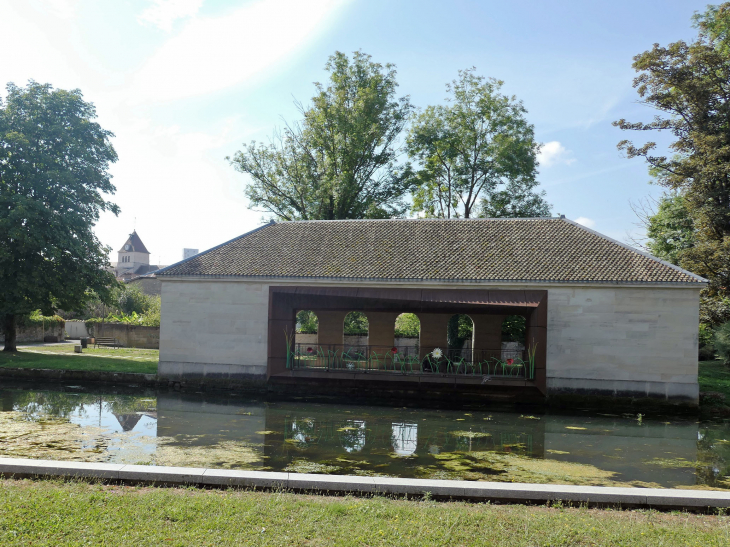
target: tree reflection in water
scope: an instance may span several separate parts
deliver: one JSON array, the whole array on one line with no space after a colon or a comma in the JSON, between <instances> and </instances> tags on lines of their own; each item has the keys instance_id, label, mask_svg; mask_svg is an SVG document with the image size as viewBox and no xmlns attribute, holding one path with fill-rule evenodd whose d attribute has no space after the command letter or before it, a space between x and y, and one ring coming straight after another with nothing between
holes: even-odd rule
<instances>
[{"instance_id":1,"label":"tree reflection in water","mask_svg":"<svg viewBox=\"0 0 730 547\"><path fill-rule=\"evenodd\" d=\"M354 420L347 420L340 429L340 441L343 448L349 453L359 452L365 447L366 439L366 426L364 421Z\"/></svg>"}]
</instances>

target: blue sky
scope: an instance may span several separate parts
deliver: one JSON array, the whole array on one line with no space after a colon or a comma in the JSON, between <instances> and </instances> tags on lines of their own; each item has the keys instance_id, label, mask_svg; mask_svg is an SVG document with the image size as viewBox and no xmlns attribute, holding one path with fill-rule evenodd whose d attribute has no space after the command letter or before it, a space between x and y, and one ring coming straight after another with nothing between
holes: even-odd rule
<instances>
[{"instance_id":1,"label":"blue sky","mask_svg":"<svg viewBox=\"0 0 730 547\"><path fill-rule=\"evenodd\" d=\"M292 99L306 102L313 93L312 81L325 81L324 65L331 52L362 50L379 62L396 64L400 88L419 108L444 101L446 83L455 78L459 69L475 66L480 74L504 80L504 91L523 100L539 140L544 143L539 179L554 210L621 241L636 228L630 202L661 194L661 189L651 185L644 162L623 158L615 144L628 136L610 125L615 119L648 120L655 112L640 103L633 87L632 57L652 46L695 37L690 18L695 11L704 10L706 3L687 0L587 2L568 1L278 0L6 0L0 4L0 34L7 45L0 66L0 82L24 85L29 78L63 88L78 88L96 105L101 125L114 132L119 161L112 169L121 215L104 215L95 230L102 241L117 250L135 226L156 262L170 264L181 259L183 247L207 249L259 225L262 213L250 210L242 192L247 179L232 169L224 159L250 140L267 141L275 127L298 116Z\"/></svg>"}]
</instances>

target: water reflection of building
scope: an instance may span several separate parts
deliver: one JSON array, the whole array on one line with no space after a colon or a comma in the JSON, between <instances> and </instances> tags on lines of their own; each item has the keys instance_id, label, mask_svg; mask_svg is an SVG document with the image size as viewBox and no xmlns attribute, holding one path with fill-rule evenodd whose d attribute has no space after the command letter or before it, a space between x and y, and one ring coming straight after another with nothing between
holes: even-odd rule
<instances>
[{"instance_id":1,"label":"water reflection of building","mask_svg":"<svg viewBox=\"0 0 730 547\"><path fill-rule=\"evenodd\" d=\"M413 423L392 423L392 443L395 453L401 456L409 456L415 453L418 445L418 425Z\"/></svg>"},{"instance_id":2,"label":"water reflection of building","mask_svg":"<svg viewBox=\"0 0 730 547\"><path fill-rule=\"evenodd\" d=\"M146 416L154 420L158 419L157 418L157 412L137 412L139 413L123 414L113 413L113 414L119 423L122 428L124 432L132 431L136 426L142 417Z\"/></svg>"},{"instance_id":3,"label":"water reflection of building","mask_svg":"<svg viewBox=\"0 0 730 547\"><path fill-rule=\"evenodd\" d=\"M256 401L246 401L219 394L159 393L157 400L157 435L161 437L174 437L179 436L187 438L199 437L203 445L210 442L239 441L245 443L261 455L260 461L252 462L252 466L263 466L264 458L264 440L266 436L266 408L264 403Z\"/></svg>"}]
</instances>

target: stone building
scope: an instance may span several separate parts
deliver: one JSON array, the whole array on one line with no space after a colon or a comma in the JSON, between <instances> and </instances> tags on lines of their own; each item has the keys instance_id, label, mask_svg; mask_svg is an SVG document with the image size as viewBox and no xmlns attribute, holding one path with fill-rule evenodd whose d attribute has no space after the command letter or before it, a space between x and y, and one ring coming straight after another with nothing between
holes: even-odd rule
<instances>
[{"instance_id":1,"label":"stone building","mask_svg":"<svg viewBox=\"0 0 730 547\"><path fill-rule=\"evenodd\" d=\"M150 254L135 229L118 252L118 261L112 264L116 277L123 282L137 285L146 295L160 295L161 288L160 283L154 272L166 266L150 264Z\"/></svg>"},{"instance_id":2,"label":"stone building","mask_svg":"<svg viewBox=\"0 0 730 547\"><path fill-rule=\"evenodd\" d=\"M699 291L707 284L704 279L561 217L529 219L428 219L273 222L156 273L163 283L159 375L177 381L198 380L324 392L381 393L385 390L416 397L507 397L517 401L540 399L560 394L657 397L673 402L698 403L697 363ZM402 312L415 313L420 321L420 340L415 354L394 346L394 319ZM509 317L524 318L524 353L508 360L501 351L502 323ZM350 311L363 312L369 321L367 344L348 348L344 341L343 320ZM454 314L468 315L473 326L470 348L450 347L446 329ZM318 317L317 343L294 344L297 312L308 309Z\"/></svg>"}]
</instances>

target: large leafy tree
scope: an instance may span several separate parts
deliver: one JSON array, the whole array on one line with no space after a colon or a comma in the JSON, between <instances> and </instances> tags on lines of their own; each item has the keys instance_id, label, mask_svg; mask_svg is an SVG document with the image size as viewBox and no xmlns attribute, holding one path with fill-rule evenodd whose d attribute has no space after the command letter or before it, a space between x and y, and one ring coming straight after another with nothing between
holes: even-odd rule
<instances>
[{"instance_id":1,"label":"large leafy tree","mask_svg":"<svg viewBox=\"0 0 730 547\"><path fill-rule=\"evenodd\" d=\"M252 205L283 220L378 218L402 215L406 208L401 198L409 189L409 169L398 165L398 139L413 109L408 97L396 97L397 86L395 66L377 64L365 53L358 51L351 58L338 51L328 59L326 70L330 73L328 86L316 82L317 92L308 108L297 104L303 118L299 123L286 126L268 146L253 141L228 160L237 170L251 177L245 191Z\"/></svg>"},{"instance_id":2,"label":"large leafy tree","mask_svg":"<svg viewBox=\"0 0 730 547\"><path fill-rule=\"evenodd\" d=\"M642 101L660 112L649 122L631 122L621 119L613 124L625 130L669 133L674 138L666 152L659 151L654 141L636 144L624 139L618 146L630 158L641 157L647 161L658 184L682 194L682 203L691 219L695 239L694 244L677 250L676 259L681 266L709 279L710 283L702 298L703 315L715 321L728 320L709 309L722 309L718 304L726 299L730 285L730 46L730 3L723 3L695 16L694 20L700 34L692 44L680 41L664 46L657 44L650 50L636 56L633 65L638 74L633 83Z\"/></svg>"},{"instance_id":3,"label":"large leafy tree","mask_svg":"<svg viewBox=\"0 0 730 547\"><path fill-rule=\"evenodd\" d=\"M409 155L419 162L418 183L413 196L413 210L431 216L446 218L484 216L544 216L549 214L549 206L544 199L544 193L536 193L537 155L540 148L534 137L534 127L525 119L526 111L521 102L500 92L503 82L493 79L486 79L470 69L460 71L458 79L447 85L448 105L428 106L416 119L407 139Z\"/></svg>"},{"instance_id":4,"label":"large leafy tree","mask_svg":"<svg viewBox=\"0 0 730 547\"><path fill-rule=\"evenodd\" d=\"M107 167L118 159L109 139L114 135L93 121L96 116L94 105L84 101L80 90L67 91L31 81L24 89L8 83L6 100L0 103L0 317L5 337L5 351L15 351L16 318L40 308L46 315L59 308L72 311L82 309L94 292L106 299L116 283L114 276L106 270L108 249L102 246L91 230L101 211L119 212L117 206L105 200L102 194L114 194L115 188L111 183Z\"/></svg>"}]
</instances>

